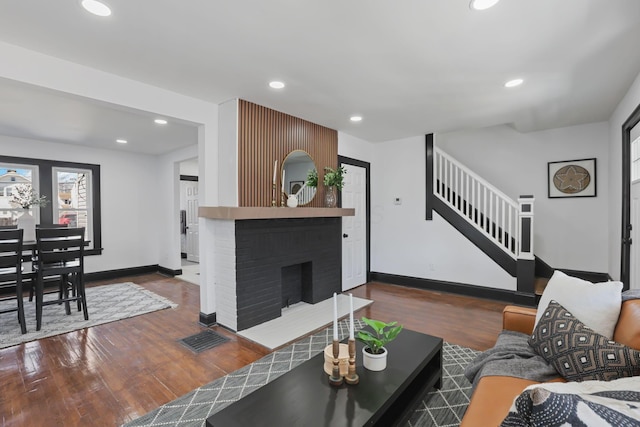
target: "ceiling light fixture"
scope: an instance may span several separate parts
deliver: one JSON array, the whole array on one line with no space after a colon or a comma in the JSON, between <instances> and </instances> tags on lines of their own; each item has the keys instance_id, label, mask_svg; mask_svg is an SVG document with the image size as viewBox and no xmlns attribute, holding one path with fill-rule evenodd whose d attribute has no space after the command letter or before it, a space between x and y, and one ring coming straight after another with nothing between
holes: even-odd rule
<instances>
[{"instance_id":1,"label":"ceiling light fixture","mask_svg":"<svg viewBox=\"0 0 640 427\"><path fill-rule=\"evenodd\" d=\"M285 87L285 85L283 82L277 81L273 81L269 83L269 85L270 87L276 89L281 89Z\"/></svg>"},{"instance_id":2,"label":"ceiling light fixture","mask_svg":"<svg viewBox=\"0 0 640 427\"><path fill-rule=\"evenodd\" d=\"M157 124L162 125L166 125L168 123L167 120L163 119L156 119L153 121Z\"/></svg>"},{"instance_id":3,"label":"ceiling light fixture","mask_svg":"<svg viewBox=\"0 0 640 427\"><path fill-rule=\"evenodd\" d=\"M82 0L81 3L85 10L97 16L106 17L111 15L111 9L105 4L99 1L95 0Z\"/></svg>"},{"instance_id":4,"label":"ceiling light fixture","mask_svg":"<svg viewBox=\"0 0 640 427\"><path fill-rule=\"evenodd\" d=\"M485 10L490 8L496 5L499 1L500 0L471 0L470 4L470 8L474 10Z\"/></svg>"},{"instance_id":5,"label":"ceiling light fixture","mask_svg":"<svg viewBox=\"0 0 640 427\"><path fill-rule=\"evenodd\" d=\"M504 85L505 87L510 88L516 87L522 84L524 79L518 78L506 82Z\"/></svg>"},{"instance_id":6,"label":"ceiling light fixture","mask_svg":"<svg viewBox=\"0 0 640 427\"><path fill-rule=\"evenodd\" d=\"M354 116L350 117L350 120L354 122L358 122L362 121L362 117L360 116Z\"/></svg>"},{"instance_id":7,"label":"ceiling light fixture","mask_svg":"<svg viewBox=\"0 0 640 427\"><path fill-rule=\"evenodd\" d=\"M126 144L128 141L124 139L117 139L116 142L120 144Z\"/></svg>"}]
</instances>

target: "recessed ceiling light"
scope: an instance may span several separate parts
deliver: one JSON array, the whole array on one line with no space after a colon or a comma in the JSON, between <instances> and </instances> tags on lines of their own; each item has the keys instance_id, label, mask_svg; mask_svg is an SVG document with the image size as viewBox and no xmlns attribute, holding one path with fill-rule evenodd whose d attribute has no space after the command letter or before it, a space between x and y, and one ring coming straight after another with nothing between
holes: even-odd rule
<instances>
[{"instance_id":1,"label":"recessed ceiling light","mask_svg":"<svg viewBox=\"0 0 640 427\"><path fill-rule=\"evenodd\" d=\"M270 87L276 89L281 89L285 87L285 85L283 82L277 81L273 81L269 83L269 85Z\"/></svg>"},{"instance_id":2,"label":"recessed ceiling light","mask_svg":"<svg viewBox=\"0 0 640 427\"><path fill-rule=\"evenodd\" d=\"M523 79L519 78L518 78L506 82L504 86L508 88L512 88L520 85L523 83Z\"/></svg>"},{"instance_id":3,"label":"recessed ceiling light","mask_svg":"<svg viewBox=\"0 0 640 427\"><path fill-rule=\"evenodd\" d=\"M87 11L97 16L106 17L111 15L111 11L109 7L105 4L99 1L95 0L82 0L81 4Z\"/></svg>"},{"instance_id":4,"label":"recessed ceiling light","mask_svg":"<svg viewBox=\"0 0 640 427\"><path fill-rule=\"evenodd\" d=\"M162 125L166 125L168 123L167 120L163 119L156 119L153 121L157 124Z\"/></svg>"},{"instance_id":5,"label":"recessed ceiling light","mask_svg":"<svg viewBox=\"0 0 640 427\"><path fill-rule=\"evenodd\" d=\"M357 122L362 121L362 117L360 116L354 116L350 117L350 120L354 122Z\"/></svg>"},{"instance_id":6,"label":"recessed ceiling light","mask_svg":"<svg viewBox=\"0 0 640 427\"><path fill-rule=\"evenodd\" d=\"M116 142L122 144L126 144L128 141L124 139L117 139Z\"/></svg>"},{"instance_id":7,"label":"recessed ceiling light","mask_svg":"<svg viewBox=\"0 0 640 427\"><path fill-rule=\"evenodd\" d=\"M470 8L474 10L485 10L490 8L496 5L499 1L500 0L471 0L470 4Z\"/></svg>"}]
</instances>

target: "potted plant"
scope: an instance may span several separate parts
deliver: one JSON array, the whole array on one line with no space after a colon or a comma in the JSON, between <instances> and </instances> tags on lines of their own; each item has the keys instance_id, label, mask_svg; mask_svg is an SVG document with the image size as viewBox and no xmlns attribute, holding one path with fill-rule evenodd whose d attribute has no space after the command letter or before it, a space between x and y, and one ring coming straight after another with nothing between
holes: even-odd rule
<instances>
[{"instance_id":1,"label":"potted plant","mask_svg":"<svg viewBox=\"0 0 640 427\"><path fill-rule=\"evenodd\" d=\"M23 214L17 218L17 226L24 230L23 240L30 241L35 240L35 218L31 215L30 210L32 206L45 206L48 202L45 196L41 196L36 193L31 185L27 184L17 184L12 189L11 196L9 202L15 206L20 206L23 210Z\"/></svg>"},{"instance_id":2,"label":"potted plant","mask_svg":"<svg viewBox=\"0 0 640 427\"><path fill-rule=\"evenodd\" d=\"M306 183L307 187L317 187L318 183L318 176L316 168L308 170L307 179Z\"/></svg>"},{"instance_id":3,"label":"potted plant","mask_svg":"<svg viewBox=\"0 0 640 427\"><path fill-rule=\"evenodd\" d=\"M369 319L363 316L362 321L371 328L373 332L366 330L360 330L357 334L356 339L364 344L363 353L363 363L365 368L374 371L380 371L386 369L387 357L387 352L385 345L394 340L404 327L401 325L397 326L397 321L387 323L377 320Z\"/></svg>"},{"instance_id":4,"label":"potted plant","mask_svg":"<svg viewBox=\"0 0 640 427\"><path fill-rule=\"evenodd\" d=\"M330 167L325 167L324 170L325 172L323 182L326 188L325 191L325 203L326 207L336 207L337 202L336 189L341 190L343 187L344 174L346 174L346 171L343 166L338 167L340 168L334 169Z\"/></svg>"}]
</instances>

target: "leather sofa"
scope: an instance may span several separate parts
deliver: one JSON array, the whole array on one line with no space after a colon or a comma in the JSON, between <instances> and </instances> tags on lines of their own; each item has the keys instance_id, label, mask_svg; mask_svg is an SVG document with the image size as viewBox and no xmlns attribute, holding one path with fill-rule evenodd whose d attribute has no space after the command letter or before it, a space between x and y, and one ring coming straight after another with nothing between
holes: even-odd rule
<instances>
[{"instance_id":1,"label":"leather sofa","mask_svg":"<svg viewBox=\"0 0 640 427\"><path fill-rule=\"evenodd\" d=\"M537 383L533 381L507 376L484 376L478 383L460 426L465 427L490 427L499 426L508 413L514 399L528 386ZM613 338L617 342L624 344L640 351L640 298L623 302ZM535 323L536 309L513 306L507 306L503 311L503 328L509 330L531 334ZM551 382L565 382L563 378L559 377Z\"/></svg>"}]
</instances>

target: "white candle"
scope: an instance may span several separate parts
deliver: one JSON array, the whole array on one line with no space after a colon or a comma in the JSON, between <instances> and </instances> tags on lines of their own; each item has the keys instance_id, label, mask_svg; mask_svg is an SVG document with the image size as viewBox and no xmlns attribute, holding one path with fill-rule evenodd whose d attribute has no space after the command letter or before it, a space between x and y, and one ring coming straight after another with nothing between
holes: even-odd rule
<instances>
[{"instance_id":1,"label":"white candle","mask_svg":"<svg viewBox=\"0 0 640 427\"><path fill-rule=\"evenodd\" d=\"M353 296L354 295L350 294L350 317L349 319L350 323L349 328L350 326L349 335L349 339L352 340L354 339L354 325L353 306Z\"/></svg>"},{"instance_id":2,"label":"white candle","mask_svg":"<svg viewBox=\"0 0 640 427\"><path fill-rule=\"evenodd\" d=\"M333 340L338 340L338 323L337 300L337 296L335 292L334 291L333 297L334 309L333 330Z\"/></svg>"},{"instance_id":3,"label":"white candle","mask_svg":"<svg viewBox=\"0 0 640 427\"><path fill-rule=\"evenodd\" d=\"M287 171L283 170L282 175L282 186L281 191L284 192L285 186L285 172Z\"/></svg>"},{"instance_id":4,"label":"white candle","mask_svg":"<svg viewBox=\"0 0 640 427\"><path fill-rule=\"evenodd\" d=\"M277 183L276 182L277 170L277 161L276 159L274 163L273 178L273 184Z\"/></svg>"}]
</instances>

